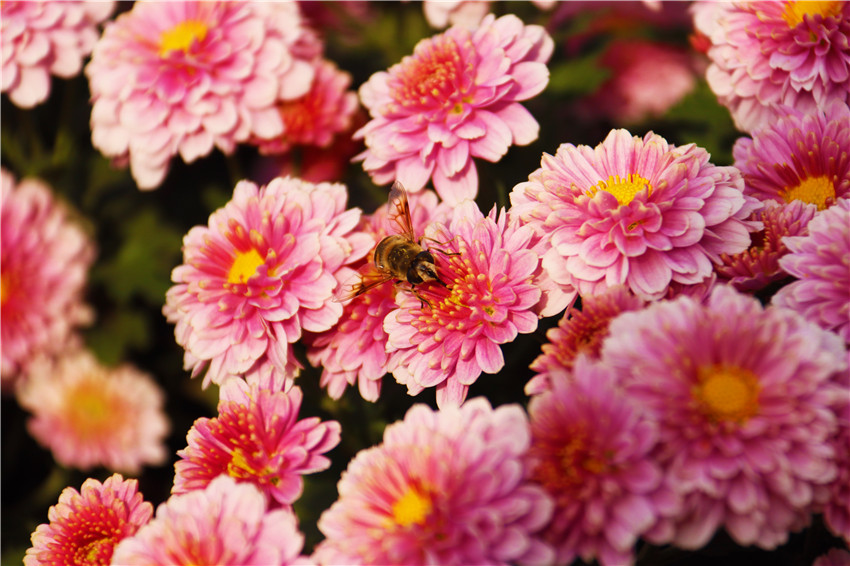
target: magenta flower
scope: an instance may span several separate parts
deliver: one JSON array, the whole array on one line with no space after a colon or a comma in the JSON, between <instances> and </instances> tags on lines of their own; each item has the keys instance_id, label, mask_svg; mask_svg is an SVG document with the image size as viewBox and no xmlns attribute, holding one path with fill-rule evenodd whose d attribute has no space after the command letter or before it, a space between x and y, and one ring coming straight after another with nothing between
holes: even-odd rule
<instances>
[{"instance_id":1,"label":"magenta flower","mask_svg":"<svg viewBox=\"0 0 850 566\"><path fill-rule=\"evenodd\" d=\"M243 375L267 361L287 377L292 377L299 366L289 346L301 337L302 330L321 332L333 326L342 314L342 306L332 301L340 267L364 257L373 241L365 234L354 231L360 219L360 210L346 210L346 189L343 185L326 183L312 184L293 178L276 178L262 188L248 181L237 183L232 200L211 215L207 226L196 226L184 237L184 264L175 269L172 276L176 285L168 291L163 311L170 322L176 323L175 333L178 343L186 349L184 364L197 375L209 364L204 384L220 383L229 375Z\"/></svg>"},{"instance_id":2,"label":"magenta flower","mask_svg":"<svg viewBox=\"0 0 850 566\"><path fill-rule=\"evenodd\" d=\"M850 199L839 199L835 205L819 213L808 223L808 235L784 238L783 242L791 252L778 260L781 268L798 279L778 291L772 298L772 304L792 309L819 325L838 334L846 343L850 343L850 257Z\"/></svg>"},{"instance_id":3,"label":"magenta flower","mask_svg":"<svg viewBox=\"0 0 850 566\"><path fill-rule=\"evenodd\" d=\"M0 205L0 261L2 268L0 275L0 338L2 342L2 362L0 366L3 388L20 376L26 365L39 355L54 355L79 341L75 331L79 326L90 322L92 315L90 308L82 302L89 269L94 259L94 246L82 229L70 220L65 209L55 201L49 188L40 181L26 179L17 184L9 172L2 168L2 199Z\"/></svg>"},{"instance_id":4,"label":"magenta flower","mask_svg":"<svg viewBox=\"0 0 850 566\"><path fill-rule=\"evenodd\" d=\"M527 416L517 404L493 409L484 398L475 398L460 408L452 407L436 411L420 404L410 408L403 421L389 425L384 431L384 444L359 452L350 463L338 484L339 498L320 518L318 526L327 539L317 547L314 557L320 564L442 564L449 565L525 563L552 564L554 557L551 548L540 540L540 532L551 516L552 502L539 487L529 483L530 471L527 460L530 438Z\"/></svg>"},{"instance_id":5,"label":"magenta flower","mask_svg":"<svg viewBox=\"0 0 850 566\"><path fill-rule=\"evenodd\" d=\"M833 548L826 553L818 557L812 564L812 566L850 566L850 552L844 549L838 548Z\"/></svg>"},{"instance_id":6,"label":"magenta flower","mask_svg":"<svg viewBox=\"0 0 850 566\"><path fill-rule=\"evenodd\" d=\"M156 509L156 517L134 535L122 541L115 549L112 564L143 565L158 564L181 565L212 564L224 566L256 566L306 564L306 557L299 556L305 539L298 529L296 516L288 509L267 510L266 498L254 485L239 483L227 476L220 476L203 489L180 495L173 495Z\"/></svg>"},{"instance_id":7,"label":"magenta flower","mask_svg":"<svg viewBox=\"0 0 850 566\"><path fill-rule=\"evenodd\" d=\"M356 133L354 137L365 139L367 150L358 156L376 184L386 184L398 179L411 192L419 191L430 179L441 199L451 204L476 197L477 191L477 172L473 157L495 162L502 158L512 144L525 145L537 139L539 127L532 115L519 103L540 93L548 83L549 72L545 64L553 50L553 41L539 25L525 26L516 16L507 15L497 19L488 14L474 32L456 25L438 36L420 41L413 54L384 72L375 73L360 89L361 102L369 109L373 119Z\"/></svg>"},{"instance_id":8,"label":"magenta flower","mask_svg":"<svg viewBox=\"0 0 850 566\"><path fill-rule=\"evenodd\" d=\"M825 108L833 101L846 104L850 102L850 5L845 2L809 2L765 0L758 2L697 2L694 6L694 23L697 30L706 36L710 42L708 53L711 62L706 75L709 85L723 105L729 109L738 128L748 132L772 123L779 113L776 105L785 104L806 113Z\"/></svg>"},{"instance_id":9,"label":"magenta flower","mask_svg":"<svg viewBox=\"0 0 850 566\"><path fill-rule=\"evenodd\" d=\"M23 108L30 108L45 101L50 93L50 75L69 79L81 72L84 58L90 54L100 34L98 25L111 15L115 7L115 1L4 1L0 5L0 43L2 50L2 92L6 93L14 104Z\"/></svg>"},{"instance_id":10,"label":"magenta flower","mask_svg":"<svg viewBox=\"0 0 850 566\"><path fill-rule=\"evenodd\" d=\"M204 488L219 475L228 475L240 482L252 483L269 497L269 507L288 506L300 497L303 487L302 475L321 471L330 467L330 460L322 455L337 445L340 439L340 424L334 421L322 422L316 417L297 420L303 396L300 389L295 385L287 391L274 391L251 385L239 378L228 378L221 387L217 417L197 419L187 435L188 447L176 453L182 459L175 463L175 478L172 493L177 494Z\"/></svg>"},{"instance_id":11,"label":"magenta flower","mask_svg":"<svg viewBox=\"0 0 850 566\"><path fill-rule=\"evenodd\" d=\"M705 305L686 297L652 304L641 311L624 313L610 323L608 338L603 342L600 363L612 365L628 395L651 413L659 428L658 448L652 457L667 470L671 484L684 498L684 507L676 516L663 520L644 536L653 543L672 543L692 550L705 544L719 527L723 527L737 543L770 549L786 542L789 532L802 528L810 519L815 489L829 484L836 475L835 455L829 441L837 429L836 407L850 395L850 388L833 381L834 374L847 371L846 353L840 339L790 310L764 307L755 299L724 285L717 285Z\"/></svg>"},{"instance_id":12,"label":"magenta flower","mask_svg":"<svg viewBox=\"0 0 850 566\"><path fill-rule=\"evenodd\" d=\"M845 395L840 401L840 406L838 412L838 429L832 438L838 472L835 478L822 492L817 510L823 513L824 521L829 530L850 544L850 451L848 447L850 443L850 396ZM850 373L845 372L843 375L839 374L839 381L844 391L850 389Z\"/></svg>"},{"instance_id":13,"label":"magenta flower","mask_svg":"<svg viewBox=\"0 0 850 566\"><path fill-rule=\"evenodd\" d=\"M276 105L279 101L296 99L310 90L320 49L317 38L303 27L296 3L152 1L137 3L106 28L86 69L92 95L92 143L105 155L130 166L132 174L140 189L156 189L167 173L170 159L178 153L186 163L208 154L216 147L228 154L251 137L270 138L282 135L284 126Z\"/></svg>"},{"instance_id":14,"label":"magenta flower","mask_svg":"<svg viewBox=\"0 0 850 566\"><path fill-rule=\"evenodd\" d=\"M426 234L435 241L446 243L439 247L450 256L436 252L437 272L448 288L430 281L416 288L427 304L410 292L397 293L396 300L399 306L384 318L384 329L388 335L389 368L398 382L406 385L410 394L415 395L427 387L435 387L438 406L459 405L465 400L468 388L482 373L497 374L505 364L499 345L513 341L519 333L531 333L537 328L538 316L532 310L541 298L541 291L533 278L539 266L539 256L529 247L532 229L508 222L504 210L498 216L495 207L488 216L484 217L472 200L454 207L454 215L449 225L434 223Z\"/></svg>"},{"instance_id":15,"label":"magenta flower","mask_svg":"<svg viewBox=\"0 0 850 566\"><path fill-rule=\"evenodd\" d=\"M754 198L744 196L741 176L735 168L711 165L707 151L691 144L677 148L651 132L641 139L622 130L612 130L604 142L595 148L562 144L554 157L544 153L541 167L531 174L528 181L516 185L511 194L511 216L529 224L552 245L543 258L543 267L554 281L566 288L576 288L581 296L596 294L613 285L625 285L636 295L647 300L662 298L671 284L698 285L710 276L722 253L739 253L750 245L749 232L761 227L744 219L761 206Z\"/></svg>"},{"instance_id":16,"label":"magenta flower","mask_svg":"<svg viewBox=\"0 0 850 566\"><path fill-rule=\"evenodd\" d=\"M71 487L66 487L62 492L56 505L50 507L48 514L49 523L39 525L31 536L33 546L27 550L23 562L25 566L51 566L59 564L83 564L98 566L109 566L115 546L122 540L135 534L138 529L150 521L153 514L153 507L138 491L138 481L134 479L125 479L119 474L114 474L103 482L90 478L83 483L80 492Z\"/></svg>"},{"instance_id":17,"label":"magenta flower","mask_svg":"<svg viewBox=\"0 0 850 566\"><path fill-rule=\"evenodd\" d=\"M54 362L43 359L34 361L17 392L19 404L33 415L28 424L29 431L38 442L50 450L61 465L87 470L98 465L114 470L138 473L143 465L159 465L166 460L165 438L169 430L169 422L164 410L164 395L152 377L128 365L112 368L103 367L90 352L80 350L61 356Z\"/></svg>"}]
</instances>

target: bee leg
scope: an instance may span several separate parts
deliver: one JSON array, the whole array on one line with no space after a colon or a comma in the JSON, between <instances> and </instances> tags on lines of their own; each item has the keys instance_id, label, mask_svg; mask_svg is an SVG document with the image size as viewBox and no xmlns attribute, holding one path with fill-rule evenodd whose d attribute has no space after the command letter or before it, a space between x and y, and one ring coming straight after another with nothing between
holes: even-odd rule
<instances>
[{"instance_id":1,"label":"bee leg","mask_svg":"<svg viewBox=\"0 0 850 566\"><path fill-rule=\"evenodd\" d=\"M419 299L421 303L421 307L419 307L425 309L423 308L427 305L429 309L433 308L430 302L424 297L414 288L410 290L412 291L412 293Z\"/></svg>"},{"instance_id":2,"label":"bee leg","mask_svg":"<svg viewBox=\"0 0 850 566\"><path fill-rule=\"evenodd\" d=\"M437 241L436 239L425 237L424 240L427 240L433 243L437 246L444 246L455 240L459 236L456 236L451 239L447 241L443 242ZM461 254L458 252L449 252L439 248L435 247L436 248L429 248L429 252L432 249L446 256L455 256Z\"/></svg>"}]
</instances>

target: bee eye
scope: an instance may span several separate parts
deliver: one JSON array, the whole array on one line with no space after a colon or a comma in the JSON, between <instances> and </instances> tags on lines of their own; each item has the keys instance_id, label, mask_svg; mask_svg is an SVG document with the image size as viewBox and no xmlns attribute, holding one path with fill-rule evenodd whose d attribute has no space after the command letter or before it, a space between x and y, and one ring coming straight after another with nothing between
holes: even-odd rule
<instances>
[{"instance_id":1,"label":"bee eye","mask_svg":"<svg viewBox=\"0 0 850 566\"><path fill-rule=\"evenodd\" d=\"M424 281L419 274L419 272L415 265L410 267L407 273L407 281L413 285L420 284Z\"/></svg>"}]
</instances>

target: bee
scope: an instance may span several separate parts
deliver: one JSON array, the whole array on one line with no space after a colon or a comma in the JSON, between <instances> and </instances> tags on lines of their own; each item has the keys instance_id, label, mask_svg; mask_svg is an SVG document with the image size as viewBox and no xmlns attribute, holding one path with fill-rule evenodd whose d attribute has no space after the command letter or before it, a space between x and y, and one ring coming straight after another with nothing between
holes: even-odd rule
<instances>
[{"instance_id":1,"label":"bee","mask_svg":"<svg viewBox=\"0 0 850 566\"><path fill-rule=\"evenodd\" d=\"M449 287L437 274L435 260L432 253L422 245L422 238L417 238L413 229L407 192L399 181L395 181L391 189L388 202L388 224L392 233L381 240L376 247L373 256L373 261L359 270L353 281L341 287L335 298L338 302L344 302L392 280L398 284L406 282L410 285L410 290L425 304L429 303L418 293L415 286L431 280L444 287ZM456 255L439 250L446 255Z\"/></svg>"}]
</instances>

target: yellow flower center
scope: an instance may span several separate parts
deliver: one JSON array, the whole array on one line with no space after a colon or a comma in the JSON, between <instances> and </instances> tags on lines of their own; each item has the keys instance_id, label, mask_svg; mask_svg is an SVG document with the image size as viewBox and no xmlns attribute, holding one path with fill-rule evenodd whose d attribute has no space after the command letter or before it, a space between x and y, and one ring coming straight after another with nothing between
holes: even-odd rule
<instances>
[{"instance_id":1,"label":"yellow flower center","mask_svg":"<svg viewBox=\"0 0 850 566\"><path fill-rule=\"evenodd\" d=\"M232 284L245 283L252 276L256 273L258 267L264 264L264 259L256 249L251 248L247 251L242 252L238 252L228 273L227 281Z\"/></svg>"},{"instance_id":2,"label":"yellow flower center","mask_svg":"<svg viewBox=\"0 0 850 566\"><path fill-rule=\"evenodd\" d=\"M120 413L120 408L114 407L103 391L101 383L85 383L77 386L76 390L69 392L67 405L69 419L80 436L89 437L108 430L114 428L113 418ZM95 382L101 382L97 378Z\"/></svg>"},{"instance_id":3,"label":"yellow flower center","mask_svg":"<svg viewBox=\"0 0 850 566\"><path fill-rule=\"evenodd\" d=\"M103 538L99 538L88 542L83 546L77 554L85 558L81 563L94 565L109 564L109 557L111 556L116 540L120 537L120 533L109 532L111 533L103 533ZM107 528L104 524L100 529L106 529Z\"/></svg>"},{"instance_id":4,"label":"yellow flower center","mask_svg":"<svg viewBox=\"0 0 850 566\"><path fill-rule=\"evenodd\" d=\"M205 37L208 30L207 25L201 21L193 20L186 20L169 29L162 32L159 39L159 52L160 56L164 57L168 55L173 51L182 51L186 52L191 47L193 43L202 41Z\"/></svg>"},{"instance_id":5,"label":"yellow flower center","mask_svg":"<svg viewBox=\"0 0 850 566\"><path fill-rule=\"evenodd\" d=\"M415 486L410 486L404 494L393 504L392 508L393 518L396 524L402 527L407 527L414 524L421 525L423 524L432 510L432 501L429 495Z\"/></svg>"},{"instance_id":6,"label":"yellow flower center","mask_svg":"<svg viewBox=\"0 0 850 566\"><path fill-rule=\"evenodd\" d=\"M607 181L599 181L597 185L590 188L586 191L587 196L592 197L596 195L599 190L607 192L616 198L620 205L626 205L630 203L638 193L645 189L648 197L652 192L652 187L647 179L635 173L631 173L624 180L617 176L609 176Z\"/></svg>"},{"instance_id":7,"label":"yellow flower center","mask_svg":"<svg viewBox=\"0 0 850 566\"><path fill-rule=\"evenodd\" d=\"M835 0L805 1L795 0L786 2L783 18L788 24L792 28L803 22L806 15L812 16L819 14L825 18L830 17L837 17L841 12L843 2Z\"/></svg>"},{"instance_id":8,"label":"yellow flower center","mask_svg":"<svg viewBox=\"0 0 850 566\"><path fill-rule=\"evenodd\" d=\"M835 198L835 188L831 179L825 175L815 177L810 177L803 180L796 186L786 188L782 195L785 201L789 203L795 200L800 200L804 202L817 205L819 210L824 210L828 199Z\"/></svg>"},{"instance_id":9,"label":"yellow flower center","mask_svg":"<svg viewBox=\"0 0 850 566\"><path fill-rule=\"evenodd\" d=\"M9 296L9 290L10 284L9 279L5 273L0 273L0 305L4 305Z\"/></svg>"},{"instance_id":10,"label":"yellow flower center","mask_svg":"<svg viewBox=\"0 0 850 566\"><path fill-rule=\"evenodd\" d=\"M748 370L733 366L714 365L700 368L698 372L698 383L694 388L692 392L693 397L699 402L705 415L714 422L727 421L742 423L757 413L759 408L758 399L760 389L756 375Z\"/></svg>"}]
</instances>

